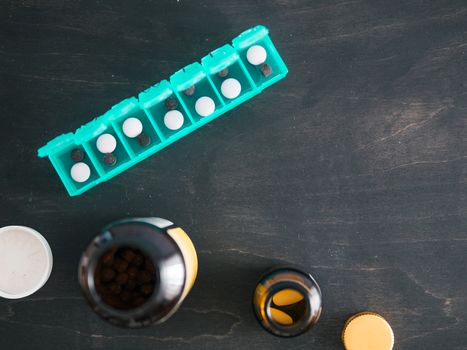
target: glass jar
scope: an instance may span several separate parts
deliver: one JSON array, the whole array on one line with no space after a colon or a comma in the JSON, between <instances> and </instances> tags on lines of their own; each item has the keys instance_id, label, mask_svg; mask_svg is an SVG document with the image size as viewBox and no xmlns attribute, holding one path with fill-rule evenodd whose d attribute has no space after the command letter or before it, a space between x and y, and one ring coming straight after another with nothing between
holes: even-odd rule
<instances>
[{"instance_id":1,"label":"glass jar","mask_svg":"<svg viewBox=\"0 0 467 350\"><path fill-rule=\"evenodd\" d=\"M159 218L132 218L114 222L107 226L90 244L82 255L79 266L79 281L84 294L89 304L100 317L116 325L133 328L160 323L168 319L180 306L195 282L198 266L196 251L192 242L186 233L179 227L167 220Z\"/></svg>"},{"instance_id":2,"label":"glass jar","mask_svg":"<svg viewBox=\"0 0 467 350\"><path fill-rule=\"evenodd\" d=\"M320 316L322 308L322 297L320 289L313 277L309 273L303 272L300 268L286 266L274 269L263 275L257 285L254 292L253 299L253 306L254 312L259 322L266 330L275 335L285 337L291 337L299 335L303 333L316 324Z\"/></svg>"}]
</instances>

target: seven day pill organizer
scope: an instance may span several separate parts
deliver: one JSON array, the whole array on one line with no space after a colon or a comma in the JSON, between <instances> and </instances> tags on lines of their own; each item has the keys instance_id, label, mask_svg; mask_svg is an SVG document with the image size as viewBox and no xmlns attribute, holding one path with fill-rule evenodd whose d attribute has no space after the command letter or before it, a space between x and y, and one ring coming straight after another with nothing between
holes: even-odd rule
<instances>
[{"instance_id":1,"label":"seven day pill organizer","mask_svg":"<svg viewBox=\"0 0 467 350\"><path fill-rule=\"evenodd\" d=\"M263 26L256 26L237 36L232 42L213 51L201 59L201 63L195 62L174 73L169 80L163 80L134 97L123 100L103 115L82 126L73 133L69 133L56 137L38 150L39 157L48 157L71 196L79 195L100 183L108 180L228 111L259 93L265 88L285 77L288 70L268 35L269 31Z\"/></svg>"}]
</instances>

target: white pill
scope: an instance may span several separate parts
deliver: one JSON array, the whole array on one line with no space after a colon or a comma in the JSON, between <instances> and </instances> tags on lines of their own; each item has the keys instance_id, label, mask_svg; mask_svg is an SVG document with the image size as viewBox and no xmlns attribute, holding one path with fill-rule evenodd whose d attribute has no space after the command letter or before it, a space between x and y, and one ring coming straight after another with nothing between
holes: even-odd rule
<instances>
[{"instance_id":1,"label":"white pill","mask_svg":"<svg viewBox=\"0 0 467 350\"><path fill-rule=\"evenodd\" d=\"M176 110L171 110L166 113L164 117L164 123L167 128L171 130L177 130L181 128L183 126L184 120L183 114L180 111Z\"/></svg>"},{"instance_id":2,"label":"white pill","mask_svg":"<svg viewBox=\"0 0 467 350\"><path fill-rule=\"evenodd\" d=\"M224 80L222 84L221 85L221 91L223 95L227 98L231 99L235 98L239 96L241 92L241 86L240 82L236 79L232 78L227 78L229 79Z\"/></svg>"},{"instance_id":3,"label":"white pill","mask_svg":"<svg viewBox=\"0 0 467 350\"><path fill-rule=\"evenodd\" d=\"M215 103L213 99L209 97L205 96L203 96L198 99L195 104L195 109L197 113L201 116L205 117L210 115L211 114L215 111Z\"/></svg>"},{"instance_id":4,"label":"white pill","mask_svg":"<svg viewBox=\"0 0 467 350\"><path fill-rule=\"evenodd\" d=\"M105 154L110 153L112 153L116 148L117 142L114 136L110 134L103 134L97 139L96 144L96 146L99 151L100 152Z\"/></svg>"},{"instance_id":5,"label":"white pill","mask_svg":"<svg viewBox=\"0 0 467 350\"><path fill-rule=\"evenodd\" d=\"M91 172L89 167L86 163L80 162L78 162L72 166L70 173L73 180L79 183L85 182L89 179L90 175Z\"/></svg>"},{"instance_id":6,"label":"white pill","mask_svg":"<svg viewBox=\"0 0 467 350\"><path fill-rule=\"evenodd\" d=\"M253 65L259 65L265 62L267 57L267 53L265 49L262 46L258 45L254 45L249 48L246 56L249 63Z\"/></svg>"},{"instance_id":7,"label":"white pill","mask_svg":"<svg viewBox=\"0 0 467 350\"><path fill-rule=\"evenodd\" d=\"M143 129L143 126L140 120L136 118L132 117L125 120L122 126L123 133L128 137L130 138L134 138L138 136L142 133Z\"/></svg>"}]
</instances>

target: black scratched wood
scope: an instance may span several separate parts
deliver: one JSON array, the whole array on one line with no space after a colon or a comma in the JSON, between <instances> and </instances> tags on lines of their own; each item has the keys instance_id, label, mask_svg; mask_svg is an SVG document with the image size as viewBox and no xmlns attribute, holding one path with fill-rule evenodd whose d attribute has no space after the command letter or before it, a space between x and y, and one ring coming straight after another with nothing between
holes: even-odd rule
<instances>
[{"instance_id":1,"label":"black scratched wood","mask_svg":"<svg viewBox=\"0 0 467 350\"><path fill-rule=\"evenodd\" d=\"M383 313L394 328L397 349L450 350L467 349L467 5L465 1L300 0L240 1L6 0L0 1L0 225L19 224L30 226L44 234L54 251L54 268L49 281L38 293L22 300L0 300L0 349L341 349L340 332L347 316L366 309ZM232 39L243 30L260 23L266 25L291 72L284 81L114 179L79 197L69 198L49 162L36 157L36 149L60 133L71 131L107 110L112 104L135 94ZM87 243L110 221L128 216L160 216L174 220L189 232L199 252L200 268L197 283L178 313L164 325L138 330L123 330L101 321L84 302L77 281L78 260ZM256 280L264 270L281 263L301 264L316 277L323 290L324 312L316 328L295 339L280 339L263 331L252 314L250 300Z\"/></svg>"}]
</instances>

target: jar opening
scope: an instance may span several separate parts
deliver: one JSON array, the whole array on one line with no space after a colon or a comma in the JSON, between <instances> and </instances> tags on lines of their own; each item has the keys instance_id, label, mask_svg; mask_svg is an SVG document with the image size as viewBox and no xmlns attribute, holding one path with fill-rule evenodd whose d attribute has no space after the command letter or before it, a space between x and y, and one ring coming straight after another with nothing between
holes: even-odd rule
<instances>
[{"instance_id":1,"label":"jar opening","mask_svg":"<svg viewBox=\"0 0 467 350\"><path fill-rule=\"evenodd\" d=\"M150 256L138 248L126 245L124 246L113 246L106 250L99 258L94 272L94 282L96 292L104 303L113 308L120 310L128 310L140 307L150 299L154 292L157 281L157 276L154 263Z\"/></svg>"}]
</instances>

